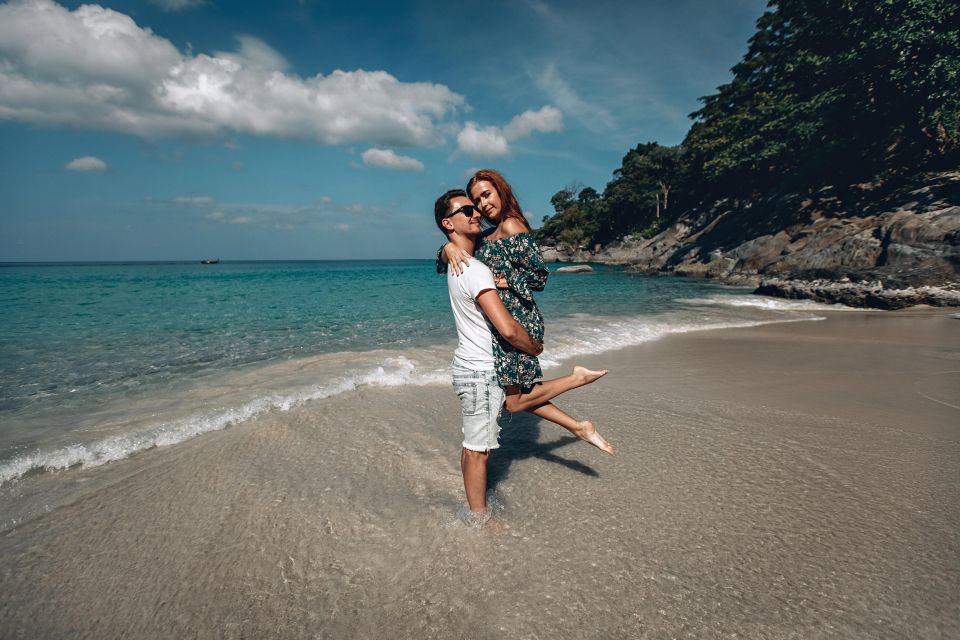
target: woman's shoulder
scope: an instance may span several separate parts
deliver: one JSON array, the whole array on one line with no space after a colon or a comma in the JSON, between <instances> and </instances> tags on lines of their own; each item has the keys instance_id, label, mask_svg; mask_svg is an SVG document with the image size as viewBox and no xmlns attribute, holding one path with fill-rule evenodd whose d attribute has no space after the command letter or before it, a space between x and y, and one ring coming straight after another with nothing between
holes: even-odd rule
<instances>
[{"instance_id":1,"label":"woman's shoulder","mask_svg":"<svg viewBox=\"0 0 960 640\"><path fill-rule=\"evenodd\" d=\"M509 217L500 224L501 234L506 237L514 237L523 234L531 234L530 229L520 218Z\"/></svg>"}]
</instances>

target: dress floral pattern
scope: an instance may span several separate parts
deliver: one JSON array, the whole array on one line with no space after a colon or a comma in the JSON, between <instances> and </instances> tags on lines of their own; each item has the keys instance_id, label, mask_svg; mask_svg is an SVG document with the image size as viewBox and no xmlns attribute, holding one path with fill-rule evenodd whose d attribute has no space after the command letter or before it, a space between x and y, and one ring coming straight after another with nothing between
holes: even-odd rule
<instances>
[{"instance_id":1,"label":"dress floral pattern","mask_svg":"<svg viewBox=\"0 0 960 640\"><path fill-rule=\"evenodd\" d=\"M533 339L543 342L545 324L531 292L544 290L549 272L544 263L539 245L530 233L521 233L516 235L495 240L482 240L474 255L493 271L494 276L504 276L509 285L510 289L496 289L507 310L524 328ZM516 385L526 388L531 387L543 377L538 358L517 350L493 328L493 348L496 373L501 387Z\"/></svg>"}]
</instances>

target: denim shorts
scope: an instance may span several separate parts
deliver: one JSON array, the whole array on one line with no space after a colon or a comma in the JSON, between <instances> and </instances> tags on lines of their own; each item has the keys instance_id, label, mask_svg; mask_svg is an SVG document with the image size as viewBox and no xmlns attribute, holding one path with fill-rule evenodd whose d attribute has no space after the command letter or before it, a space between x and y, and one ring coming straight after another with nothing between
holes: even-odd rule
<instances>
[{"instance_id":1,"label":"denim shorts","mask_svg":"<svg viewBox=\"0 0 960 640\"><path fill-rule=\"evenodd\" d=\"M460 399L463 417L464 449L482 452L499 448L498 440L500 429L498 421L504 400L504 392L498 384L494 369L475 371L453 364L453 385Z\"/></svg>"}]
</instances>

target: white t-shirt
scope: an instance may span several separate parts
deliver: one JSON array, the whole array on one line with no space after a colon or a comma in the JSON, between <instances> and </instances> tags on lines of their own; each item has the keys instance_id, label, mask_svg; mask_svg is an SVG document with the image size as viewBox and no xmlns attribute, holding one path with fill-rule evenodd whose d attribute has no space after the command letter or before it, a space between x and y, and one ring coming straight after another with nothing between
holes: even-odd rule
<instances>
[{"instance_id":1,"label":"white t-shirt","mask_svg":"<svg viewBox=\"0 0 960 640\"><path fill-rule=\"evenodd\" d=\"M449 268L447 275L449 296L458 334L458 344L454 356L454 363L472 370L493 370L494 364L491 327L476 300L478 294L487 289L496 289L492 273L489 268L474 257L459 276L454 275Z\"/></svg>"}]
</instances>

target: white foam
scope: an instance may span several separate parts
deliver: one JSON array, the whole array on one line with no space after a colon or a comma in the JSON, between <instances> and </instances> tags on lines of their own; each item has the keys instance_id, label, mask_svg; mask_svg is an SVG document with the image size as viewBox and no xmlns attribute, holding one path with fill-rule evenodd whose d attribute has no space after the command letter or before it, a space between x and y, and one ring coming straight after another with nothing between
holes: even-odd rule
<instances>
[{"instance_id":1,"label":"white foam","mask_svg":"<svg viewBox=\"0 0 960 640\"><path fill-rule=\"evenodd\" d=\"M819 316L794 316L773 319L701 321L697 322L677 322L672 318L645 317L624 319L596 318L587 326L569 327L557 332L555 327L551 327L550 335L558 334L557 338L546 341L550 345L539 358L543 367L558 366L562 361L578 356L616 350L657 340L667 335L723 329L744 328L778 323L825 320Z\"/></svg>"},{"instance_id":2,"label":"white foam","mask_svg":"<svg viewBox=\"0 0 960 640\"><path fill-rule=\"evenodd\" d=\"M446 373L434 369L418 373L415 363L406 357L387 358L382 364L354 374L338 377L311 388L302 389L283 394L274 393L253 399L238 406L197 414L139 429L134 433L114 435L88 444L74 444L51 450L41 450L14 458L0 467L0 485L20 478L35 470L55 471L67 469L75 466L94 467L128 457L135 453L156 447L170 446L202 434L223 429L230 425L244 422L272 410L288 411L308 401L323 399L365 386L427 385L446 381Z\"/></svg>"},{"instance_id":3,"label":"white foam","mask_svg":"<svg viewBox=\"0 0 960 640\"><path fill-rule=\"evenodd\" d=\"M685 298L677 299L676 302L693 305L719 305L723 306L756 308L774 311L858 311L858 309L840 304L830 304L820 303L810 300L793 300L755 295L737 296L714 295L701 298Z\"/></svg>"},{"instance_id":4,"label":"white foam","mask_svg":"<svg viewBox=\"0 0 960 640\"><path fill-rule=\"evenodd\" d=\"M117 433L92 442L39 450L19 456L0 465L0 486L36 470L57 471L75 467L95 467L156 447L168 446L251 419L271 410L288 411L309 401L319 400L368 386L433 385L448 383L453 341L432 348L399 352L376 351L328 354L273 364L223 378L216 389L203 388L182 397L153 399L149 407L125 407L121 414L129 417L91 425L96 429L107 428ZM669 334L755 326L773 323L824 319L801 311L816 309L808 304L787 301L759 299L752 297L741 298L717 296L716 301L698 300L692 304L717 305L726 309L691 312L673 311L658 315L607 317L579 314L548 323L547 348L540 361L545 368L574 357L616 350L660 339ZM153 409L164 403L170 407L196 407L183 409L188 415L173 417ZM219 405L218 409L202 410L212 405Z\"/></svg>"}]
</instances>

